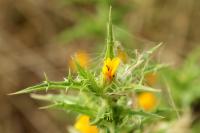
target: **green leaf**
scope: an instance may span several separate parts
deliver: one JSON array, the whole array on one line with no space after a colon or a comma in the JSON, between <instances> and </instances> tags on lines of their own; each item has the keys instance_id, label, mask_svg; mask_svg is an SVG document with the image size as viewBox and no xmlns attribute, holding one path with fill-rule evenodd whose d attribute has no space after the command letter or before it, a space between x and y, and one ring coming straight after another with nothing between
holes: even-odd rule
<instances>
[{"instance_id":1,"label":"green leaf","mask_svg":"<svg viewBox=\"0 0 200 133\"><path fill-rule=\"evenodd\" d=\"M77 70L78 74L82 77L84 78L88 78L88 73L86 69L81 66L79 62L75 59L74 59Z\"/></svg>"},{"instance_id":2,"label":"green leaf","mask_svg":"<svg viewBox=\"0 0 200 133\"><path fill-rule=\"evenodd\" d=\"M86 106L82 106L78 104L78 100L77 97L69 96L67 96L63 94L51 94L43 95L35 94L31 94L31 97L35 99L47 101L49 101L53 103L56 103L54 104L39 108L42 109L55 108L62 109L66 111L73 111L87 115L92 116L94 117L95 111L95 109L91 109Z\"/></svg>"},{"instance_id":3,"label":"green leaf","mask_svg":"<svg viewBox=\"0 0 200 133\"><path fill-rule=\"evenodd\" d=\"M144 110L137 110L127 109L124 111L130 115L138 115L146 117L160 118L161 118L161 119L165 117L152 113L143 111Z\"/></svg>"},{"instance_id":4,"label":"green leaf","mask_svg":"<svg viewBox=\"0 0 200 133\"><path fill-rule=\"evenodd\" d=\"M160 43L154 47L149 50L144 52L143 55L143 57L146 58L144 59L149 58L149 56L155 52L163 43L162 42Z\"/></svg>"},{"instance_id":5,"label":"green leaf","mask_svg":"<svg viewBox=\"0 0 200 133\"><path fill-rule=\"evenodd\" d=\"M51 108L60 109L66 111L71 111L86 115L90 116L91 117L95 117L96 113L94 110L95 109L91 109L85 106L83 106L76 104L68 104L63 102L60 102L46 106L39 108L42 109L47 109Z\"/></svg>"},{"instance_id":6,"label":"green leaf","mask_svg":"<svg viewBox=\"0 0 200 133\"><path fill-rule=\"evenodd\" d=\"M97 95L99 95L101 93L101 89L100 88L97 84L95 80L95 78L93 74L88 71L79 64L79 62L75 61L75 62L77 69L79 75L83 78L84 84L89 90L90 91L96 94Z\"/></svg>"},{"instance_id":7,"label":"green leaf","mask_svg":"<svg viewBox=\"0 0 200 133\"><path fill-rule=\"evenodd\" d=\"M94 120L90 122L92 126L93 125L96 125L101 122L104 118L106 111L106 106L102 106L101 109L100 107L97 113L97 115L96 115Z\"/></svg>"},{"instance_id":8,"label":"green leaf","mask_svg":"<svg viewBox=\"0 0 200 133\"><path fill-rule=\"evenodd\" d=\"M155 52L161 45L163 45L162 41L161 43L160 43L154 47L147 51L146 52L146 53L151 54Z\"/></svg>"},{"instance_id":9,"label":"green leaf","mask_svg":"<svg viewBox=\"0 0 200 133\"><path fill-rule=\"evenodd\" d=\"M161 90L152 88L152 87L141 85L135 85L134 88L135 91L138 92L144 91L153 92L161 92Z\"/></svg>"},{"instance_id":10,"label":"green leaf","mask_svg":"<svg viewBox=\"0 0 200 133\"><path fill-rule=\"evenodd\" d=\"M21 90L14 93L10 93L9 95L13 95L22 94L34 92L46 90L53 89L62 90L66 90L64 89L71 87L69 88L78 89L82 88L81 84L78 82L71 83L64 81L57 82L49 81L48 82L44 81L44 83L41 83L41 84L26 88L26 89Z\"/></svg>"},{"instance_id":11,"label":"green leaf","mask_svg":"<svg viewBox=\"0 0 200 133\"><path fill-rule=\"evenodd\" d=\"M35 94L31 94L31 97L38 100L41 100L55 102L63 102L68 104L72 104L77 102L77 97L69 96L62 94L49 94L45 95Z\"/></svg>"}]
</instances>

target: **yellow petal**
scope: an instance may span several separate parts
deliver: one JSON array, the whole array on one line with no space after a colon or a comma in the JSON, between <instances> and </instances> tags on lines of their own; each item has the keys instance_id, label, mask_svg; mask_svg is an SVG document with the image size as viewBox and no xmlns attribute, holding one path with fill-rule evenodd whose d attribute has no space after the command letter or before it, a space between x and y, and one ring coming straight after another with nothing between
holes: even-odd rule
<instances>
[{"instance_id":1,"label":"yellow petal","mask_svg":"<svg viewBox=\"0 0 200 133\"><path fill-rule=\"evenodd\" d=\"M109 69L105 66L107 65L104 65L102 70L103 74L106 74L108 70Z\"/></svg>"},{"instance_id":2,"label":"yellow petal","mask_svg":"<svg viewBox=\"0 0 200 133\"><path fill-rule=\"evenodd\" d=\"M146 78L147 85L152 86L156 84L157 78L158 75L156 73L150 72L151 73L147 73L145 76L145 80Z\"/></svg>"},{"instance_id":3,"label":"yellow petal","mask_svg":"<svg viewBox=\"0 0 200 133\"><path fill-rule=\"evenodd\" d=\"M76 129L82 133L98 133L98 128L95 126L91 126L90 123L89 118L90 120L89 116L84 115L80 116L77 120L77 121L74 126Z\"/></svg>"},{"instance_id":4,"label":"yellow petal","mask_svg":"<svg viewBox=\"0 0 200 133\"><path fill-rule=\"evenodd\" d=\"M74 61L75 59L76 61L78 61L81 66L85 68L87 68L89 66L89 62L90 58L88 53L84 51L79 51L75 54L75 58L74 58L74 60L73 60L73 59L71 59L68 61L70 68L73 72L74 72L78 71L76 69L75 61Z\"/></svg>"},{"instance_id":5,"label":"yellow petal","mask_svg":"<svg viewBox=\"0 0 200 133\"><path fill-rule=\"evenodd\" d=\"M124 62L122 63L127 63L128 59L128 56L126 52L119 48L117 50L117 56Z\"/></svg>"},{"instance_id":6,"label":"yellow petal","mask_svg":"<svg viewBox=\"0 0 200 133\"><path fill-rule=\"evenodd\" d=\"M111 61L110 57L109 59L108 57L104 62L104 64L109 65Z\"/></svg>"},{"instance_id":7,"label":"yellow petal","mask_svg":"<svg viewBox=\"0 0 200 133\"><path fill-rule=\"evenodd\" d=\"M138 97L138 103L140 107L147 111L151 110L152 109L156 106L157 102L157 98L156 97L153 93L148 92L145 92L141 93Z\"/></svg>"},{"instance_id":8,"label":"yellow petal","mask_svg":"<svg viewBox=\"0 0 200 133\"><path fill-rule=\"evenodd\" d=\"M113 76L115 73L119 65L120 61L121 60L117 57L113 59L111 65L112 63L111 70L111 75Z\"/></svg>"},{"instance_id":9,"label":"yellow petal","mask_svg":"<svg viewBox=\"0 0 200 133\"><path fill-rule=\"evenodd\" d=\"M106 74L108 72L108 68L111 61L111 60L112 59L108 58L105 60L104 61L103 69L102 70L103 74Z\"/></svg>"},{"instance_id":10,"label":"yellow petal","mask_svg":"<svg viewBox=\"0 0 200 133\"><path fill-rule=\"evenodd\" d=\"M108 58L104 61L104 65L102 69L103 74L106 80L107 80L111 81L113 78L118 66L120 62L120 60L117 56L116 58L113 58L112 60L109 58Z\"/></svg>"}]
</instances>

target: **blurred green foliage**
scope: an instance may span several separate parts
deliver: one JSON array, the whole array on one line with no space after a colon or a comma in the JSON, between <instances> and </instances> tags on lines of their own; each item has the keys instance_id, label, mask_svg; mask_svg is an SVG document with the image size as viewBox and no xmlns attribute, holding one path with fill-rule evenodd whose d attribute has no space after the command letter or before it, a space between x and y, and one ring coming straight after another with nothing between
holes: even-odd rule
<instances>
[{"instance_id":1,"label":"blurred green foliage","mask_svg":"<svg viewBox=\"0 0 200 133\"><path fill-rule=\"evenodd\" d=\"M106 12L109 8L109 7L111 3L113 7L112 12L113 12L112 19L114 23L119 26L113 26L115 31L114 33L116 38L123 42L123 43L128 44L133 43L133 39L131 38L130 37L129 33L121 29L125 29L129 28L123 25L125 25L123 21L125 16L123 15L134 9L134 5L133 2L123 2L111 0L86 0L88 1L80 0L70 0L72 1L65 0L63 5L65 6L74 7L72 6L81 7L71 13L74 15L70 15L74 18L72 18L76 23L72 26L66 30L62 32L58 38L63 41L67 43L70 43L71 41L85 39L94 39L99 41L95 44L102 44L106 43L104 42L106 34L106 30L105 25L107 22L107 12ZM124 28L119 28L119 27L123 27Z\"/></svg>"},{"instance_id":2,"label":"blurred green foliage","mask_svg":"<svg viewBox=\"0 0 200 133\"><path fill-rule=\"evenodd\" d=\"M197 48L189 54L183 63L183 64L174 69L170 67L163 69L162 72L163 76L166 80L172 92L173 97L178 107L184 109L190 107L190 106L192 103L200 98L200 52L200 48Z\"/></svg>"},{"instance_id":3,"label":"blurred green foliage","mask_svg":"<svg viewBox=\"0 0 200 133\"><path fill-rule=\"evenodd\" d=\"M167 68L162 69L161 73L165 80L171 90L171 94L177 107L177 109L181 114L186 112L190 110L192 115L191 119L192 123L191 122L192 133L198 133L200 128L200 47L199 47L195 49L186 57L186 58L182 64L176 68L167 67Z\"/></svg>"}]
</instances>

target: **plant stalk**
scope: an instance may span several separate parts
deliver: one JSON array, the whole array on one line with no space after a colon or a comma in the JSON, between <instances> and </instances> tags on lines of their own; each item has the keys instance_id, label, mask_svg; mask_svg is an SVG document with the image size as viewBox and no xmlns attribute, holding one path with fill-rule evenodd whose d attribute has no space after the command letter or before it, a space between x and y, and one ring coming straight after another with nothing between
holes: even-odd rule
<instances>
[{"instance_id":1,"label":"plant stalk","mask_svg":"<svg viewBox=\"0 0 200 133\"><path fill-rule=\"evenodd\" d=\"M107 43L106 54L105 58L108 59L106 58L111 58L111 60L114 56L114 47L113 49L114 45L113 33L112 24L112 13L111 15L112 11L111 13L112 8L110 5L109 18L107 29Z\"/></svg>"}]
</instances>

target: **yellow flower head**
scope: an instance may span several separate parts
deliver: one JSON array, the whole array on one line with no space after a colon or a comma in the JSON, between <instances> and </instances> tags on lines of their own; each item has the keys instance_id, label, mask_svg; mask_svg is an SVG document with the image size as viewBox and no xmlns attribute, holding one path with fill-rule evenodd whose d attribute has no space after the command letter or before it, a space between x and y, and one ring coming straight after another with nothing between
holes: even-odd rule
<instances>
[{"instance_id":1,"label":"yellow flower head","mask_svg":"<svg viewBox=\"0 0 200 133\"><path fill-rule=\"evenodd\" d=\"M87 52L83 51L78 51L75 55L75 60L79 62L79 63L82 67L87 68L89 65L89 60L90 58ZM71 70L75 72L76 70L76 68L75 61L71 59L69 62L69 63Z\"/></svg>"},{"instance_id":2,"label":"yellow flower head","mask_svg":"<svg viewBox=\"0 0 200 133\"><path fill-rule=\"evenodd\" d=\"M157 102L156 96L152 93L150 92L144 92L140 94L139 93L138 99L138 103L140 108L142 108L147 111L151 110L156 106Z\"/></svg>"},{"instance_id":3,"label":"yellow flower head","mask_svg":"<svg viewBox=\"0 0 200 133\"><path fill-rule=\"evenodd\" d=\"M108 58L104 61L104 63L102 71L105 79L111 81L115 76L115 74L120 62L120 59L117 57L112 59Z\"/></svg>"},{"instance_id":4,"label":"yellow flower head","mask_svg":"<svg viewBox=\"0 0 200 133\"><path fill-rule=\"evenodd\" d=\"M146 78L147 85L152 86L156 84L157 78L157 74L152 72L149 72L151 73L147 73L145 76L145 80Z\"/></svg>"},{"instance_id":5,"label":"yellow flower head","mask_svg":"<svg viewBox=\"0 0 200 133\"><path fill-rule=\"evenodd\" d=\"M123 62L124 63L126 64L128 61L128 56L126 52L119 46L117 48L117 57L119 57Z\"/></svg>"},{"instance_id":6,"label":"yellow flower head","mask_svg":"<svg viewBox=\"0 0 200 133\"><path fill-rule=\"evenodd\" d=\"M76 122L74 126L79 132L80 130L80 133L98 133L99 131L97 127L95 126L91 126L90 123L89 118L90 120L89 116L83 115L79 117Z\"/></svg>"}]
</instances>

